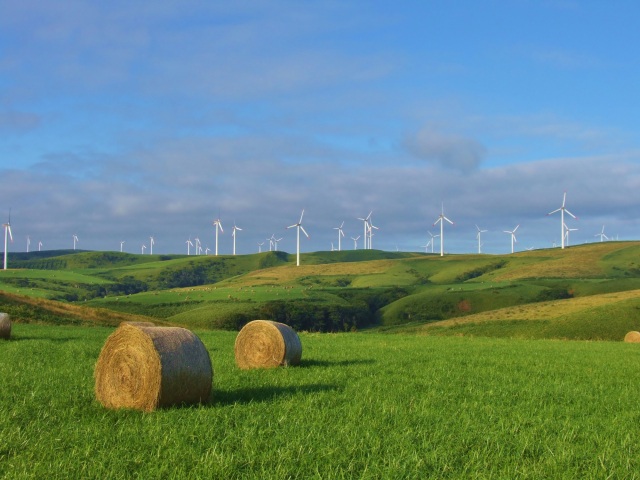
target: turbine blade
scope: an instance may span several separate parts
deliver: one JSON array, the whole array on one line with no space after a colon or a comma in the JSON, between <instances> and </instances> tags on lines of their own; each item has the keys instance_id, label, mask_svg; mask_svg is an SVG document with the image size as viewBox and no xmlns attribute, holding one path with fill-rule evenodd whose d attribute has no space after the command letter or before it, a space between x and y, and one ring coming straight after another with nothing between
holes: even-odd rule
<instances>
[{"instance_id":1,"label":"turbine blade","mask_svg":"<svg viewBox=\"0 0 640 480\"><path fill-rule=\"evenodd\" d=\"M300 225L299 227L305 235L307 238L311 238L309 236L302 226Z\"/></svg>"},{"instance_id":2,"label":"turbine blade","mask_svg":"<svg viewBox=\"0 0 640 480\"><path fill-rule=\"evenodd\" d=\"M302 221L304 213L304 208L301 213L300 219L298 223L302 223Z\"/></svg>"},{"instance_id":3,"label":"turbine blade","mask_svg":"<svg viewBox=\"0 0 640 480\"><path fill-rule=\"evenodd\" d=\"M577 217L569 211L566 209L565 208L565 213L569 214L569 215L575 219L577 219Z\"/></svg>"}]
</instances>

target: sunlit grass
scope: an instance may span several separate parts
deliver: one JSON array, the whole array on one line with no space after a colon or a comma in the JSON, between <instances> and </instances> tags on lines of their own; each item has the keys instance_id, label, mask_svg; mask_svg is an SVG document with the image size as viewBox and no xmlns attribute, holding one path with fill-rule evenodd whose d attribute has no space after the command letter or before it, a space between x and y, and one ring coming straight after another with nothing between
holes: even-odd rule
<instances>
[{"instance_id":1,"label":"sunlit grass","mask_svg":"<svg viewBox=\"0 0 640 480\"><path fill-rule=\"evenodd\" d=\"M371 334L302 334L303 360L301 366L264 371L241 371L235 367L233 357L234 332L197 332L209 351L214 367L214 392L210 404L197 407L165 409L150 414L104 410L94 399L92 378L95 361L110 329L16 325L14 339L0 344L3 370L0 380L0 477L13 478L552 478L634 478L640 470L640 414L637 408L640 385L631 375L640 368L640 350L637 345L607 342L534 341Z\"/></svg>"}]
</instances>

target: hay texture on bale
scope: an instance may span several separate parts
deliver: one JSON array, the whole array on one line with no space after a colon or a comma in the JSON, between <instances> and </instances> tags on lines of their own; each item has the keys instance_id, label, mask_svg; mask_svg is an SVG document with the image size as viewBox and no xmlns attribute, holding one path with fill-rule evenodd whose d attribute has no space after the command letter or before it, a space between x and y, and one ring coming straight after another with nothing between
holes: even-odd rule
<instances>
[{"instance_id":1,"label":"hay texture on bale","mask_svg":"<svg viewBox=\"0 0 640 480\"><path fill-rule=\"evenodd\" d=\"M95 369L95 393L98 401L104 406L112 409L127 408L150 412L157 408L181 404L194 404L208 401L211 392L213 371L209 354L199 338L189 330L177 327L140 326L124 323L115 330L107 339L98 358Z\"/></svg>"},{"instance_id":2,"label":"hay texture on bale","mask_svg":"<svg viewBox=\"0 0 640 480\"><path fill-rule=\"evenodd\" d=\"M640 332L636 331L631 331L626 334L624 338L624 342L631 343L640 343Z\"/></svg>"},{"instance_id":3,"label":"hay texture on bale","mask_svg":"<svg viewBox=\"0 0 640 480\"><path fill-rule=\"evenodd\" d=\"M10 339L11 333L11 323L9 314L5 313L0 313L0 339Z\"/></svg>"},{"instance_id":4,"label":"hay texture on bale","mask_svg":"<svg viewBox=\"0 0 640 480\"><path fill-rule=\"evenodd\" d=\"M236 338L234 350L236 363L241 369L264 368L269 368L281 366L296 365L300 363L302 352L302 345L296 332L289 326L278 322L263 320L254 320L243 327Z\"/></svg>"}]
</instances>

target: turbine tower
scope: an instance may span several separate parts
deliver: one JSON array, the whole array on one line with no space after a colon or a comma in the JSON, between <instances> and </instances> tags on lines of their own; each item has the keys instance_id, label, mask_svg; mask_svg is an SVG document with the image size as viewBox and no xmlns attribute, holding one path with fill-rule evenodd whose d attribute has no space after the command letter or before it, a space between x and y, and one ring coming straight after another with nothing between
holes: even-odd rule
<instances>
[{"instance_id":1,"label":"turbine tower","mask_svg":"<svg viewBox=\"0 0 640 480\"><path fill-rule=\"evenodd\" d=\"M510 234L511 238L511 253L514 253L514 243L518 241L517 240L515 234L516 230L519 228L519 224L511 231L506 231L505 229L504 233L506 233Z\"/></svg>"},{"instance_id":2,"label":"turbine tower","mask_svg":"<svg viewBox=\"0 0 640 480\"><path fill-rule=\"evenodd\" d=\"M482 230L476 225L477 230L477 234L476 238L478 239L478 254L481 254L481 234L487 232L487 230Z\"/></svg>"},{"instance_id":3,"label":"turbine tower","mask_svg":"<svg viewBox=\"0 0 640 480\"><path fill-rule=\"evenodd\" d=\"M27 235L26 240L27 240L26 245L26 253L29 253L29 251L31 240L29 235Z\"/></svg>"},{"instance_id":4,"label":"turbine tower","mask_svg":"<svg viewBox=\"0 0 640 480\"><path fill-rule=\"evenodd\" d=\"M125 242L126 241L121 241L120 244L120 252L123 252L123 246Z\"/></svg>"},{"instance_id":5,"label":"turbine tower","mask_svg":"<svg viewBox=\"0 0 640 480\"><path fill-rule=\"evenodd\" d=\"M352 237L351 238L354 242L354 250L357 250L357 240L362 236L358 235L360 236L354 237L356 238Z\"/></svg>"},{"instance_id":6,"label":"turbine tower","mask_svg":"<svg viewBox=\"0 0 640 480\"><path fill-rule=\"evenodd\" d=\"M73 250L76 250L76 243L80 241L79 240L76 234L74 234L73 237Z\"/></svg>"},{"instance_id":7,"label":"turbine tower","mask_svg":"<svg viewBox=\"0 0 640 480\"><path fill-rule=\"evenodd\" d=\"M153 253L154 237L152 236L150 236L150 255L154 254Z\"/></svg>"},{"instance_id":8,"label":"turbine tower","mask_svg":"<svg viewBox=\"0 0 640 480\"><path fill-rule=\"evenodd\" d=\"M335 230L338 230L338 251L341 251L341 236L344 237L344 233L342 229L342 228L344 224L344 220L339 227L334 227Z\"/></svg>"},{"instance_id":9,"label":"turbine tower","mask_svg":"<svg viewBox=\"0 0 640 480\"><path fill-rule=\"evenodd\" d=\"M299 221L295 224L291 225L287 227L287 229L294 228L296 228L297 232L297 256L296 265L299 266L300 264L300 229L304 233L307 238L309 238L309 236L302 226L302 219L304 214L304 210L303 208Z\"/></svg>"},{"instance_id":10,"label":"turbine tower","mask_svg":"<svg viewBox=\"0 0 640 480\"><path fill-rule=\"evenodd\" d=\"M372 249L372 237L374 236L373 232L373 228L374 229L378 230L378 227L374 225L373 224L371 218L369 221L368 231L369 237L368 241L369 245L369 249Z\"/></svg>"},{"instance_id":11,"label":"turbine tower","mask_svg":"<svg viewBox=\"0 0 640 480\"><path fill-rule=\"evenodd\" d=\"M258 241L258 253L261 253L262 251L261 249L264 244L264 242L260 243Z\"/></svg>"},{"instance_id":12,"label":"turbine tower","mask_svg":"<svg viewBox=\"0 0 640 480\"><path fill-rule=\"evenodd\" d=\"M146 248L147 248L145 244L142 244L141 247L141 253L143 256Z\"/></svg>"},{"instance_id":13,"label":"turbine tower","mask_svg":"<svg viewBox=\"0 0 640 480\"><path fill-rule=\"evenodd\" d=\"M3 224L4 230L4 265L3 267L5 271L7 269L8 253L8 239L10 239L12 243L14 241L13 240L10 223L10 213L8 222Z\"/></svg>"},{"instance_id":14,"label":"turbine tower","mask_svg":"<svg viewBox=\"0 0 640 480\"><path fill-rule=\"evenodd\" d=\"M442 207L441 213L438 218L434 223L433 226L434 226L439 223L440 223L440 256L444 256L444 221L446 221L453 225L454 223L444 215L443 207L443 203L441 209Z\"/></svg>"},{"instance_id":15,"label":"turbine tower","mask_svg":"<svg viewBox=\"0 0 640 480\"><path fill-rule=\"evenodd\" d=\"M242 230L239 226L238 228L234 222L234 224L232 233L233 241L233 255L236 255L236 231L242 231Z\"/></svg>"},{"instance_id":16,"label":"turbine tower","mask_svg":"<svg viewBox=\"0 0 640 480\"><path fill-rule=\"evenodd\" d=\"M554 211L548 213L547 216L559 212L561 213L561 248L564 249L565 247L565 225L564 214L566 213L575 219L578 218L565 208L566 200L566 192L564 192L562 206Z\"/></svg>"},{"instance_id":17,"label":"turbine tower","mask_svg":"<svg viewBox=\"0 0 640 480\"><path fill-rule=\"evenodd\" d=\"M194 246L189 237L189 239L185 242L187 245L187 255L190 255L190 247Z\"/></svg>"},{"instance_id":18,"label":"turbine tower","mask_svg":"<svg viewBox=\"0 0 640 480\"><path fill-rule=\"evenodd\" d=\"M43 244L42 245L42 241L39 241L38 244L38 251L41 251L41 248Z\"/></svg>"},{"instance_id":19,"label":"turbine tower","mask_svg":"<svg viewBox=\"0 0 640 480\"><path fill-rule=\"evenodd\" d=\"M274 247L274 251L278 251L278 242L282 240L283 238L284 237L277 238L276 239L274 235L272 238L273 238Z\"/></svg>"},{"instance_id":20,"label":"turbine tower","mask_svg":"<svg viewBox=\"0 0 640 480\"><path fill-rule=\"evenodd\" d=\"M215 255L218 256L218 230L223 233L223 229L219 218L213 222L213 226L215 227Z\"/></svg>"}]
</instances>

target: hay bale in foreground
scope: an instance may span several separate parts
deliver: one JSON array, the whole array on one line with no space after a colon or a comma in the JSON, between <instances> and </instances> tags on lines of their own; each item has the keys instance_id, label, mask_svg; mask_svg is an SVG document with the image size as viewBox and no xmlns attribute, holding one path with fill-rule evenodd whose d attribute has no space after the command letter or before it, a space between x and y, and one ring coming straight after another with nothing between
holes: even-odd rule
<instances>
[{"instance_id":1,"label":"hay bale in foreground","mask_svg":"<svg viewBox=\"0 0 640 480\"><path fill-rule=\"evenodd\" d=\"M631 343L640 343L640 332L636 331L631 331L626 334L624 338L624 342Z\"/></svg>"},{"instance_id":2,"label":"hay bale in foreground","mask_svg":"<svg viewBox=\"0 0 640 480\"><path fill-rule=\"evenodd\" d=\"M263 320L255 320L245 325L239 333L236 339L234 348L236 363L242 369L277 367L283 365L296 365L300 363L302 352L302 345L296 332L289 326L278 322Z\"/></svg>"},{"instance_id":3,"label":"hay bale in foreground","mask_svg":"<svg viewBox=\"0 0 640 480\"><path fill-rule=\"evenodd\" d=\"M95 393L98 400L103 406L114 409L123 408L152 411L159 407L164 407L184 403L190 404L208 401L211 392L213 372L209 354L199 338L187 329L176 327L137 326L124 323L108 337L101 351L95 367Z\"/></svg>"},{"instance_id":4,"label":"hay bale in foreground","mask_svg":"<svg viewBox=\"0 0 640 480\"><path fill-rule=\"evenodd\" d=\"M5 313L0 313L0 339L10 339L11 333L11 323L9 314Z\"/></svg>"}]
</instances>

